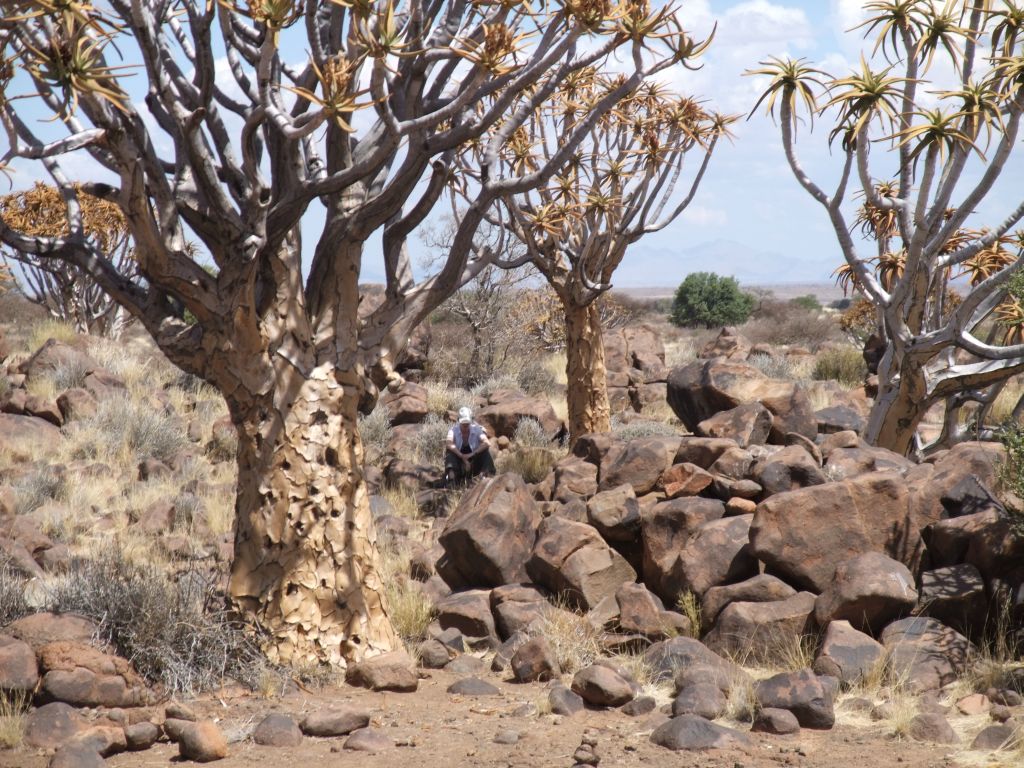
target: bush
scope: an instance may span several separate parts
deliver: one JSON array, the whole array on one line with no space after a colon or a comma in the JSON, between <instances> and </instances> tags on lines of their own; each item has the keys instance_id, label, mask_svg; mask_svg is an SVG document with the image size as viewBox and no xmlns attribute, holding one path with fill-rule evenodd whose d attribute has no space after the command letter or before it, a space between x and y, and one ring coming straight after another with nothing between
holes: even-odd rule
<instances>
[{"instance_id":1,"label":"bush","mask_svg":"<svg viewBox=\"0 0 1024 768\"><path fill-rule=\"evenodd\" d=\"M359 416L358 427L362 441L367 464L377 464L386 455L393 433L393 429L390 422L390 415L387 407L378 405L370 414Z\"/></svg>"},{"instance_id":2,"label":"bush","mask_svg":"<svg viewBox=\"0 0 1024 768\"><path fill-rule=\"evenodd\" d=\"M26 579L5 561L0 563L0 627L4 627L31 612L25 597Z\"/></svg>"},{"instance_id":3,"label":"bush","mask_svg":"<svg viewBox=\"0 0 1024 768\"><path fill-rule=\"evenodd\" d=\"M770 299L762 301L747 323L741 328L741 332L750 342L780 345L799 345L814 350L826 342L844 340L837 323L831 316L815 311L809 311L793 304Z\"/></svg>"},{"instance_id":4,"label":"bush","mask_svg":"<svg viewBox=\"0 0 1024 768\"><path fill-rule=\"evenodd\" d=\"M821 312L822 306L816 297L812 294L802 295L789 300L789 304L806 311L815 312Z\"/></svg>"},{"instance_id":5,"label":"bush","mask_svg":"<svg viewBox=\"0 0 1024 768\"><path fill-rule=\"evenodd\" d=\"M622 421L618 416L613 416L610 425L612 435L620 440L627 441L643 437L662 436L675 436L679 434L679 430L672 425L661 421L654 421L647 419L633 419L627 422Z\"/></svg>"},{"instance_id":6,"label":"bush","mask_svg":"<svg viewBox=\"0 0 1024 768\"><path fill-rule=\"evenodd\" d=\"M1018 424L1008 424L1001 430L999 438L1006 450L1006 456L999 468L998 478L1002 499L1009 515L1013 529L1017 536L1024 536L1024 509L1020 506L1024 496L1024 427Z\"/></svg>"},{"instance_id":7,"label":"bush","mask_svg":"<svg viewBox=\"0 0 1024 768\"><path fill-rule=\"evenodd\" d=\"M746 322L756 304L753 296L740 290L738 282L732 277L722 277L714 273L699 272L688 275L677 289L669 318L675 325L689 327L702 326L708 328L721 325L732 325Z\"/></svg>"},{"instance_id":8,"label":"bush","mask_svg":"<svg viewBox=\"0 0 1024 768\"><path fill-rule=\"evenodd\" d=\"M412 455L408 457L415 462L425 464L443 464L446 438L450 424L435 414L429 414L421 424L419 428L409 440Z\"/></svg>"},{"instance_id":9,"label":"bush","mask_svg":"<svg viewBox=\"0 0 1024 768\"><path fill-rule=\"evenodd\" d=\"M853 347L835 347L824 351L818 355L812 376L816 380L834 380L851 387L862 384L867 373L867 367L860 350Z\"/></svg>"},{"instance_id":10,"label":"bush","mask_svg":"<svg viewBox=\"0 0 1024 768\"><path fill-rule=\"evenodd\" d=\"M66 480L62 472L56 470L48 464L22 475L14 484L18 514L24 514L34 511L49 501L66 499L68 490Z\"/></svg>"},{"instance_id":11,"label":"bush","mask_svg":"<svg viewBox=\"0 0 1024 768\"><path fill-rule=\"evenodd\" d=\"M130 660L141 675L151 682L164 684L171 692L192 693L216 687L226 676L255 688L265 663L252 637L243 626L230 618L214 590L210 579L197 572L187 571L171 582L167 574L152 564L134 564L118 548L97 553L97 559L74 561L70 570L52 589L51 611L80 613L98 623L100 640L111 645L118 654Z\"/></svg>"},{"instance_id":12,"label":"bush","mask_svg":"<svg viewBox=\"0 0 1024 768\"><path fill-rule=\"evenodd\" d=\"M146 403L139 403L127 398L112 398L102 400L93 416L74 423L68 429L68 435L76 445L76 454L81 458L102 458L120 455L133 463L150 457L167 463L189 444L180 421Z\"/></svg>"}]
</instances>

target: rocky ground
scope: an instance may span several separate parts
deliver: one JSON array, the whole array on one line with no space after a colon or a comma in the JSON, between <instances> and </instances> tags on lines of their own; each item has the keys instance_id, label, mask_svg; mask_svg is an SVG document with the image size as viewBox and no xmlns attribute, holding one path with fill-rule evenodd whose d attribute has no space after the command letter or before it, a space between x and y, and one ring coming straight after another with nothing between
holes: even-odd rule
<instances>
[{"instance_id":1,"label":"rocky ground","mask_svg":"<svg viewBox=\"0 0 1024 768\"><path fill-rule=\"evenodd\" d=\"M557 398L537 396L504 379L468 393L439 386L427 375L428 339L420 338L405 366L406 385L381 397L381 408L365 420L373 507L394 620L409 649L349 667L343 680L325 677L322 670L275 670L261 663L245 637L217 607L231 540L233 433L215 394L161 362L139 339L140 351L39 325L11 327L0 341L0 552L0 705L0 766L163 766L181 758L253 766L298 759L316 765L609 765L690 763L709 766L828 765L1014 765L1023 759L1024 675L1018 640L1024 594L1024 543L998 493L1004 449L996 443L968 443L916 463L860 440L870 389L781 375L813 363L813 349L754 343L726 332L669 366L660 329L642 324L607 334L609 385L618 417L612 434L584 436L570 454L556 442L563 429ZM499 476L460 493L437 489L437 447L456 404L471 402L497 442Z\"/></svg>"}]
</instances>

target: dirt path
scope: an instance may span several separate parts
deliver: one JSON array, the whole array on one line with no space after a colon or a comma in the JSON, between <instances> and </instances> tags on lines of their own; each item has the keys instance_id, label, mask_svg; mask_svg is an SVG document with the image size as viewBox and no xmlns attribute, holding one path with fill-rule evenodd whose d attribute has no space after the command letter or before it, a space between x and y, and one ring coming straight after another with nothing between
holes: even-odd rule
<instances>
[{"instance_id":1,"label":"dirt path","mask_svg":"<svg viewBox=\"0 0 1024 768\"><path fill-rule=\"evenodd\" d=\"M220 768L308 768L422 766L430 768L481 766L504 768L569 768L585 728L596 729L601 768L626 768L630 766L691 766L703 768L768 768L776 766L835 768L929 768L963 765L964 754L956 747L928 745L891 739L879 727L863 728L841 722L830 732L806 731L787 737L753 734L755 746L748 752L734 750L676 754L650 743L648 737L654 722L651 716L632 719L618 712L589 711L568 719L516 711L544 704L547 690L537 685L526 686L494 681L503 694L499 697L475 698L451 696L445 690L456 678L446 672L431 672L416 694L378 694L346 687L310 693L300 691L274 700L251 696L224 699L208 699L194 705L198 714L217 719L232 743L230 757L215 764ZM347 705L371 711L373 725L381 728L397 746L374 755L341 749L345 739L307 739L300 747L278 749L258 746L244 739L267 713L278 712L300 717L307 712ZM106 763L113 768L165 768L179 763L176 745L162 744L145 752L112 756ZM26 752L0 753L0 768L46 768L47 756ZM493 741L500 731L519 734L517 744L500 744Z\"/></svg>"}]
</instances>

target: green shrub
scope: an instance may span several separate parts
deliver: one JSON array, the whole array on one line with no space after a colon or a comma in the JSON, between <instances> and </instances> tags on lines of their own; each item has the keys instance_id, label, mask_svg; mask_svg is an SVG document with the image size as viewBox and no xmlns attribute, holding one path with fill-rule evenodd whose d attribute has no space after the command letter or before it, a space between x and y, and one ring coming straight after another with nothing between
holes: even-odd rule
<instances>
[{"instance_id":1,"label":"green shrub","mask_svg":"<svg viewBox=\"0 0 1024 768\"><path fill-rule=\"evenodd\" d=\"M1002 497L1016 535L1024 537L1024 464L1024 426L1012 423L1004 426L1000 433L999 437L1006 450L1006 456L999 468L998 479Z\"/></svg>"},{"instance_id":2,"label":"green shrub","mask_svg":"<svg viewBox=\"0 0 1024 768\"><path fill-rule=\"evenodd\" d=\"M790 304L806 311L818 312L822 310L822 306L816 297L812 294L806 294L808 295L799 296L794 298L789 301Z\"/></svg>"},{"instance_id":3,"label":"green shrub","mask_svg":"<svg viewBox=\"0 0 1024 768\"><path fill-rule=\"evenodd\" d=\"M867 373L867 367L860 350L853 347L836 347L823 351L818 355L812 376L816 380L833 380L851 387L862 384Z\"/></svg>"},{"instance_id":4,"label":"green shrub","mask_svg":"<svg viewBox=\"0 0 1024 768\"><path fill-rule=\"evenodd\" d=\"M732 277L723 277L713 273L699 272L688 275L677 289L669 318L675 325L689 327L701 326L709 328L715 326L740 324L747 320L755 306L755 297L740 290L738 282Z\"/></svg>"}]
</instances>

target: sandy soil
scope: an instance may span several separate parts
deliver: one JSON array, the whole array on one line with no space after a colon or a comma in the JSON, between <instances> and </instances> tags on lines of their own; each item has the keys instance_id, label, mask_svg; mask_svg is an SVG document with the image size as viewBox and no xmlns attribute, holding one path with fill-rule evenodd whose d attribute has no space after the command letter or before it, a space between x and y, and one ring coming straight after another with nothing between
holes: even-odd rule
<instances>
[{"instance_id":1,"label":"sandy soil","mask_svg":"<svg viewBox=\"0 0 1024 768\"><path fill-rule=\"evenodd\" d=\"M546 690L540 685L518 685L490 679L501 689L501 697L473 698L448 695L445 690L456 678L446 672L431 672L415 694L373 693L344 686L312 692L301 691L271 699L249 696L209 698L195 704L197 713L217 720L232 743L230 757L215 764L220 768L310 768L356 766L360 768L493 766L501 768L569 768L585 728L595 729L603 768L626 768L630 766L690 766L702 768L764 768L786 766L833 768L933 768L983 762L956 747L927 745L889 738L881 726L859 727L841 719L831 732L806 731L787 737L753 734L755 746L750 751L730 750L695 753L673 753L650 743L651 716L632 719L618 712L589 711L570 718L515 712L524 705L539 704L546 700ZM274 711L301 717L306 712L347 705L370 710L373 725L381 728L397 746L374 755L343 750L344 739L308 739L298 748L279 749L257 746L246 738L262 717ZM155 768L181 764L175 745L161 744L145 752L112 756L106 763L113 768ZM21 751L0 753L0 768L46 768L47 755ZM514 745L494 743L496 734L514 730L520 737Z\"/></svg>"}]
</instances>

